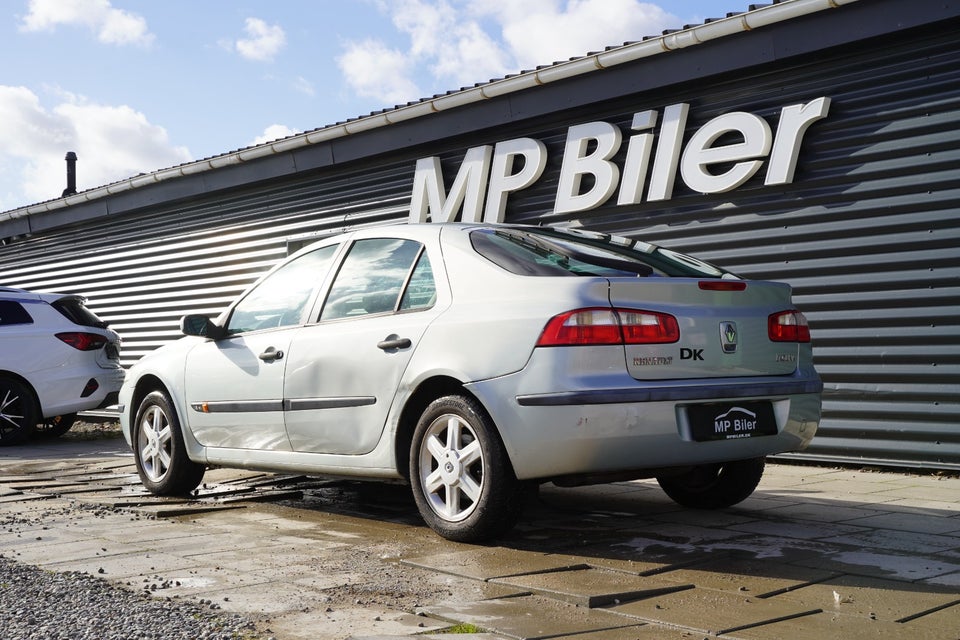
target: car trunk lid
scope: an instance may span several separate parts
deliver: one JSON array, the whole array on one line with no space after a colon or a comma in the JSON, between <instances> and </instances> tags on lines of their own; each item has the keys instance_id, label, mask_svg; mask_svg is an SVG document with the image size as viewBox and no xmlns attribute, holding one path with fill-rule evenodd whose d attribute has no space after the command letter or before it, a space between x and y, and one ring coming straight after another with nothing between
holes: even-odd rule
<instances>
[{"instance_id":1,"label":"car trunk lid","mask_svg":"<svg viewBox=\"0 0 960 640\"><path fill-rule=\"evenodd\" d=\"M670 314L676 318L680 331L679 341L669 344L626 344L626 367L633 378L640 380L654 380L735 377L766 375L789 375L797 367L798 347L797 342L774 342L769 337L768 320L771 315L792 308L789 285L775 282L685 278L610 278L610 301L615 308L644 310Z\"/></svg>"}]
</instances>

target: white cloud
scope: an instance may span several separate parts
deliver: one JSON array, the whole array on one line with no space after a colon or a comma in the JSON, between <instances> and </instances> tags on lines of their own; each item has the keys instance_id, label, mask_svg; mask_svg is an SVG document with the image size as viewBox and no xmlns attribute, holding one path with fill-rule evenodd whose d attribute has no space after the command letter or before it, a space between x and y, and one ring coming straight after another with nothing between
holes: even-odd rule
<instances>
[{"instance_id":1,"label":"white cloud","mask_svg":"<svg viewBox=\"0 0 960 640\"><path fill-rule=\"evenodd\" d=\"M363 40L365 41L348 43L345 52L337 58L337 62L347 82L358 95L373 98L393 104L401 104L416 99L421 92L411 78L412 62L404 52L389 48L378 40Z\"/></svg>"},{"instance_id":2,"label":"white cloud","mask_svg":"<svg viewBox=\"0 0 960 640\"><path fill-rule=\"evenodd\" d=\"M301 133L301 131L279 124L274 124L267 127L262 134L254 139L249 146L253 146L262 144Z\"/></svg>"},{"instance_id":3,"label":"white cloud","mask_svg":"<svg viewBox=\"0 0 960 640\"><path fill-rule=\"evenodd\" d=\"M522 3L497 0L396 0L377 3L381 10L389 14L397 31L410 43L404 48L391 48L380 40L349 41L337 62L348 84L357 94L386 102L401 103L425 97L414 79L427 69L432 79L430 94L483 82L520 71L582 55L657 33L677 22L676 18L655 5L635 0L526 0Z\"/></svg>"},{"instance_id":4,"label":"white cloud","mask_svg":"<svg viewBox=\"0 0 960 640\"><path fill-rule=\"evenodd\" d=\"M112 7L109 0L30 0L28 7L28 14L24 17L19 29L24 32L54 31L60 25L70 26L74 25L85 26L95 33L99 41L104 44L149 46L156 38L149 31L146 21L142 16Z\"/></svg>"},{"instance_id":5,"label":"white cloud","mask_svg":"<svg viewBox=\"0 0 960 640\"><path fill-rule=\"evenodd\" d=\"M602 51L605 47L639 39L646 35L658 34L669 25L675 24L677 19L656 5L630 0L569 0L563 7L554 1L523 13L497 7L491 9L501 23L503 38L519 67L525 69L584 55L592 51Z\"/></svg>"},{"instance_id":6,"label":"white cloud","mask_svg":"<svg viewBox=\"0 0 960 640\"><path fill-rule=\"evenodd\" d=\"M286 44L286 36L284 30L278 25L269 25L264 21L258 18L246 18L244 31L248 37L236 40L236 50L245 58L257 61L271 61Z\"/></svg>"},{"instance_id":7,"label":"white cloud","mask_svg":"<svg viewBox=\"0 0 960 640\"><path fill-rule=\"evenodd\" d=\"M113 106L92 103L82 97L66 94L58 96L60 103L45 109L39 97L27 88L0 85L0 137L5 143L0 149L0 166L18 175L20 193L4 194L0 209L9 208L4 203L38 202L59 198L65 186L65 168L64 157L67 151L75 151L78 155L77 188L82 191L147 172L191 161L189 150L171 144L164 128L149 122L145 115L125 105Z\"/></svg>"},{"instance_id":8,"label":"white cloud","mask_svg":"<svg viewBox=\"0 0 960 640\"><path fill-rule=\"evenodd\" d=\"M312 82L302 76L298 76L293 83L293 88L297 91L311 97L316 96L316 90Z\"/></svg>"}]
</instances>

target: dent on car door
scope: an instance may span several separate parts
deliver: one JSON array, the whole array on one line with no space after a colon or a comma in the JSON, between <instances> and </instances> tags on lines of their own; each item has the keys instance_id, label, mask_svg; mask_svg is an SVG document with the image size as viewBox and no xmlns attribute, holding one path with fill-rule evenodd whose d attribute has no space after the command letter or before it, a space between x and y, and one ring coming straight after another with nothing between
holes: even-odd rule
<instances>
[{"instance_id":1,"label":"dent on car door","mask_svg":"<svg viewBox=\"0 0 960 640\"><path fill-rule=\"evenodd\" d=\"M287 432L294 451L338 454L363 454L373 449L379 440L400 380L413 353L430 320L436 315L436 287L431 263L423 246L418 242L400 239L378 238L358 240L350 249L331 286L317 323L303 328L294 338L287 366L285 387Z\"/></svg>"},{"instance_id":2,"label":"dent on car door","mask_svg":"<svg viewBox=\"0 0 960 640\"><path fill-rule=\"evenodd\" d=\"M185 390L188 423L197 440L206 446L249 449L290 450L283 419L283 379L293 336L302 325L316 290L325 278L337 246L328 246L303 255L276 270L243 297L231 311L225 328L227 336L198 345L188 354L185 372Z\"/></svg>"}]
</instances>

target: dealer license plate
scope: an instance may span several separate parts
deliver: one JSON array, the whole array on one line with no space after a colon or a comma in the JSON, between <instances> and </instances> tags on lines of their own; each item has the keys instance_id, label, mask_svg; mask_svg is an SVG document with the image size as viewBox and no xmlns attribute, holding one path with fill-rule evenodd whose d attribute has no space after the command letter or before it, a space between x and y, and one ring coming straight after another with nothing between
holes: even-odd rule
<instances>
[{"instance_id":1,"label":"dealer license plate","mask_svg":"<svg viewBox=\"0 0 960 640\"><path fill-rule=\"evenodd\" d=\"M777 434L777 426L771 402L767 401L750 401L746 402L716 403L691 405L686 408L693 439L697 441L703 441L737 439Z\"/></svg>"}]
</instances>

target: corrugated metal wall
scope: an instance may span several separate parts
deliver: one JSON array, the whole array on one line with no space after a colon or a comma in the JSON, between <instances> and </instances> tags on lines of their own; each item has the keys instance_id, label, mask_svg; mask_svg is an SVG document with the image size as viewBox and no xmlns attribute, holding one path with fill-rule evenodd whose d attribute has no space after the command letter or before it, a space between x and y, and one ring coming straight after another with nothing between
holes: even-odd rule
<instances>
[{"instance_id":1,"label":"corrugated metal wall","mask_svg":"<svg viewBox=\"0 0 960 640\"><path fill-rule=\"evenodd\" d=\"M542 139L550 152L547 170L536 186L511 197L508 221L571 224L640 237L714 261L746 276L777 279L794 284L796 300L812 322L816 361L825 381L824 422L807 456L960 469L960 169L960 51L953 35L933 31L902 42L825 52L813 62L788 62L694 87L679 86L596 105L596 110L508 124L485 137L450 138L444 147L336 173L305 175L295 182L254 188L212 201L191 201L36 236L0 249L0 284L34 289L79 292L91 297L91 307L123 334L126 364L177 336L177 318L191 312L216 313L257 276L287 253L288 242L302 235L332 233L348 227L406 219L415 158L432 153L441 156L449 185L466 148L521 136ZM672 200L626 207L610 204L577 216L551 216L566 126L596 119L613 122L628 130L632 112L686 101L692 105L688 133L718 114L738 110L755 112L774 124L781 107L822 97L832 98L830 115L807 132L795 181L785 189L764 187L758 178L730 193L706 197L686 190L679 180Z\"/></svg>"}]
</instances>

